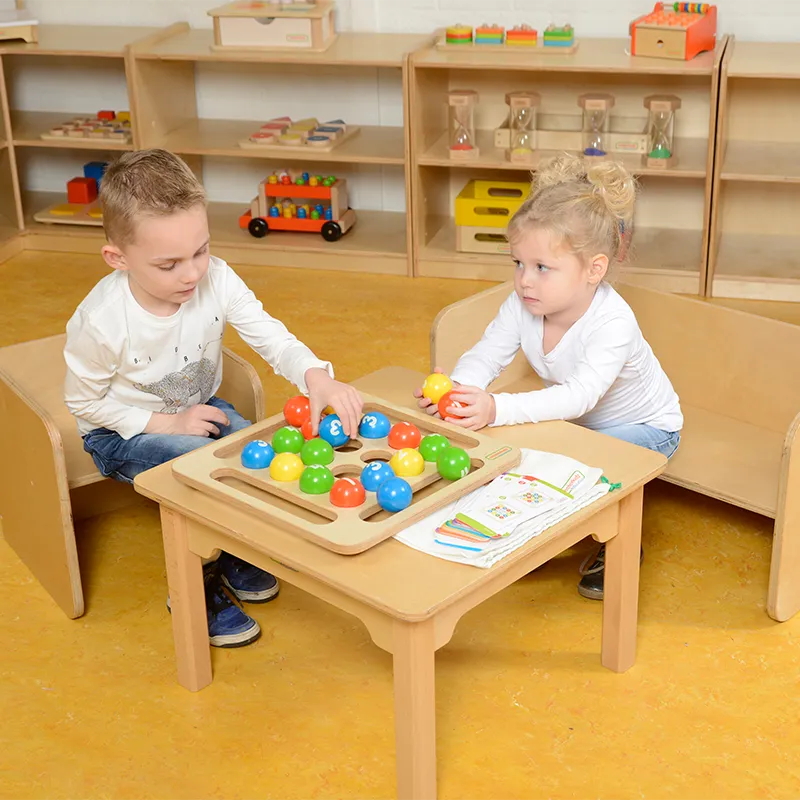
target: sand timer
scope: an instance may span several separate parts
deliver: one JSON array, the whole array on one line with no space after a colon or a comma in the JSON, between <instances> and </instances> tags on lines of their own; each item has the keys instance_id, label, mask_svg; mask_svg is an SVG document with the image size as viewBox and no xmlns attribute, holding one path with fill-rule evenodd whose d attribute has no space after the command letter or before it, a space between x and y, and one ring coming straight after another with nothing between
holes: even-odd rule
<instances>
[{"instance_id":1,"label":"sand timer","mask_svg":"<svg viewBox=\"0 0 800 800\"><path fill-rule=\"evenodd\" d=\"M478 157L479 149L477 145L474 118L474 111L478 98L478 93L471 90L455 90L448 93L449 119L449 153L451 159L469 159Z\"/></svg>"},{"instance_id":2,"label":"sand timer","mask_svg":"<svg viewBox=\"0 0 800 800\"><path fill-rule=\"evenodd\" d=\"M675 95L652 95L644 98L644 105L649 113L647 126L648 142L648 148L646 158L646 166L650 168L663 169L676 165L676 158L674 152L674 112L681 107L681 100Z\"/></svg>"},{"instance_id":3,"label":"sand timer","mask_svg":"<svg viewBox=\"0 0 800 800\"><path fill-rule=\"evenodd\" d=\"M588 158L603 158L606 154L604 139L609 130L610 110L614 105L614 98L611 94L599 93L588 93L579 96L579 105L583 110L583 130L584 156Z\"/></svg>"},{"instance_id":4,"label":"sand timer","mask_svg":"<svg viewBox=\"0 0 800 800\"><path fill-rule=\"evenodd\" d=\"M509 119L510 137L510 146L507 152L508 160L512 162L528 163L532 161L536 146L536 120L537 108L540 103L540 95L533 92L511 92L506 95L506 101L510 109Z\"/></svg>"}]
</instances>

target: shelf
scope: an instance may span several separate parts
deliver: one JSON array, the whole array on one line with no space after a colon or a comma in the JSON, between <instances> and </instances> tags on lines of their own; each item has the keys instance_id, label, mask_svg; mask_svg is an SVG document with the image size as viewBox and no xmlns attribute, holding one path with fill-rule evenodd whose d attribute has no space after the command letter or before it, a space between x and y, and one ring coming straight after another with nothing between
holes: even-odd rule
<instances>
[{"instance_id":1,"label":"shelf","mask_svg":"<svg viewBox=\"0 0 800 800\"><path fill-rule=\"evenodd\" d=\"M387 165L403 165L405 161L404 129L399 127L361 126L358 133L330 152L321 152L311 147L301 152L295 149L288 149L283 153L238 147L237 141L246 139L267 120L251 121L197 119L169 133L158 145L177 153L216 156L324 162L345 162Z\"/></svg>"},{"instance_id":2,"label":"shelf","mask_svg":"<svg viewBox=\"0 0 800 800\"><path fill-rule=\"evenodd\" d=\"M500 49L473 47L467 48L439 49L432 47L415 55L413 59L415 68L497 70L510 71L541 71L603 73L619 73L627 75L642 75L653 74L695 76L711 76L715 63L724 48L726 37L720 36L715 52L703 53L690 61L637 57L628 55L629 40L625 38L578 38L578 47L573 55L545 54L528 50L517 52Z\"/></svg>"},{"instance_id":3,"label":"shelf","mask_svg":"<svg viewBox=\"0 0 800 800\"><path fill-rule=\"evenodd\" d=\"M729 141L726 148L721 173L722 180L731 180L765 182L793 183L800 182L800 143L745 141Z\"/></svg>"},{"instance_id":4,"label":"shelf","mask_svg":"<svg viewBox=\"0 0 800 800\"><path fill-rule=\"evenodd\" d=\"M80 112L73 113L18 111L11 111L11 126L13 134L13 142L17 146L108 151L118 151L133 150L133 144L103 139L82 139L66 138L62 140L54 139L45 140L40 138L41 134L47 132L56 126L79 116L93 116L88 112L84 114Z\"/></svg>"},{"instance_id":5,"label":"shelf","mask_svg":"<svg viewBox=\"0 0 800 800\"><path fill-rule=\"evenodd\" d=\"M136 58L150 59L229 62L291 63L327 66L345 66L402 67L406 55L428 44L432 39L432 35L365 33L341 33L326 51L317 53L300 50L280 51L241 52L212 50L213 32L209 29L191 29L156 43L137 48Z\"/></svg>"},{"instance_id":6,"label":"shelf","mask_svg":"<svg viewBox=\"0 0 800 800\"><path fill-rule=\"evenodd\" d=\"M698 293L703 240L702 231L675 229L637 228L634 234L633 262L622 270L623 280L669 291L678 291L693 294ZM418 274L428 277L464 278L502 281L512 279L514 268L509 255L456 252L456 226L452 219L435 218L428 220L428 229L437 231L427 245L420 246Z\"/></svg>"},{"instance_id":7,"label":"shelf","mask_svg":"<svg viewBox=\"0 0 800 800\"><path fill-rule=\"evenodd\" d=\"M505 150L494 148L494 131L478 130L476 134L480 154L478 158L470 160L454 160L449 158L448 137L446 133L421 155L418 160L419 165L475 169L498 169L529 172L536 163L529 165L509 162L506 157ZM708 153L708 141L700 139L675 139L675 150L678 156L678 167L665 170L652 169L642 165L642 160L640 155L616 154L615 158L622 163L634 174L670 177L705 178ZM555 155L555 151L539 151L540 160Z\"/></svg>"},{"instance_id":8,"label":"shelf","mask_svg":"<svg viewBox=\"0 0 800 800\"><path fill-rule=\"evenodd\" d=\"M732 55L728 63L727 72L728 78L800 79L800 43L794 42L742 42L737 39L734 44Z\"/></svg>"},{"instance_id":9,"label":"shelf","mask_svg":"<svg viewBox=\"0 0 800 800\"><path fill-rule=\"evenodd\" d=\"M108 26L75 26L39 25L38 30L39 42L34 44L7 42L0 43L0 54L19 54L112 57L123 58L125 47L148 36L157 34L163 29L150 27Z\"/></svg>"},{"instance_id":10,"label":"shelf","mask_svg":"<svg viewBox=\"0 0 800 800\"><path fill-rule=\"evenodd\" d=\"M713 296L722 297L800 302L800 236L780 236L776 235L723 233L716 261L716 268L713 283Z\"/></svg>"}]
</instances>

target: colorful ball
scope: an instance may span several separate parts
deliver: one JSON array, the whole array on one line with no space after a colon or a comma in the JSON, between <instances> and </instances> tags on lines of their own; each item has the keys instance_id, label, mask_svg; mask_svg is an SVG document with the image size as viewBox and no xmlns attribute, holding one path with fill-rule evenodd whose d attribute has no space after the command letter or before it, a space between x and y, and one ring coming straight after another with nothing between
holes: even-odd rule
<instances>
[{"instance_id":1,"label":"colorful ball","mask_svg":"<svg viewBox=\"0 0 800 800\"><path fill-rule=\"evenodd\" d=\"M299 486L302 493L315 495L326 494L331 491L335 481L334 475L328 467L321 464L311 464L304 469L300 477L300 481Z\"/></svg>"},{"instance_id":2,"label":"colorful ball","mask_svg":"<svg viewBox=\"0 0 800 800\"><path fill-rule=\"evenodd\" d=\"M350 508L357 507L364 503L366 497L366 493L363 485L357 479L350 477L345 477L337 479L330 492L330 500L332 505L343 508Z\"/></svg>"},{"instance_id":3,"label":"colorful ball","mask_svg":"<svg viewBox=\"0 0 800 800\"><path fill-rule=\"evenodd\" d=\"M436 462L439 453L450 446L448 440L442 434L431 434L424 437L421 441L419 447L419 451L425 461L432 462Z\"/></svg>"},{"instance_id":4,"label":"colorful ball","mask_svg":"<svg viewBox=\"0 0 800 800\"><path fill-rule=\"evenodd\" d=\"M335 448L343 445L349 441L349 436L345 433L340 419L337 414L330 414L321 420L319 426L319 436Z\"/></svg>"},{"instance_id":5,"label":"colorful ball","mask_svg":"<svg viewBox=\"0 0 800 800\"><path fill-rule=\"evenodd\" d=\"M379 439L387 437L391 429L391 424L387 416L380 412L369 412L362 417L359 427L359 435L364 438L369 439Z\"/></svg>"},{"instance_id":6,"label":"colorful ball","mask_svg":"<svg viewBox=\"0 0 800 800\"><path fill-rule=\"evenodd\" d=\"M405 448L416 448L420 444L421 438L421 433L415 425L407 422L397 422L391 429L388 436L388 443L391 448L398 450Z\"/></svg>"},{"instance_id":7,"label":"colorful ball","mask_svg":"<svg viewBox=\"0 0 800 800\"><path fill-rule=\"evenodd\" d=\"M320 212L315 209L311 210L310 215L311 219L316 220L320 219Z\"/></svg>"},{"instance_id":8,"label":"colorful ball","mask_svg":"<svg viewBox=\"0 0 800 800\"><path fill-rule=\"evenodd\" d=\"M305 465L326 465L331 464L334 460L334 452L330 443L320 438L312 438L304 444L300 452L300 457Z\"/></svg>"},{"instance_id":9,"label":"colorful ball","mask_svg":"<svg viewBox=\"0 0 800 800\"><path fill-rule=\"evenodd\" d=\"M250 469L263 469L269 467L275 456L274 448L264 440L256 440L246 444L241 453L241 462L244 467Z\"/></svg>"},{"instance_id":10,"label":"colorful ball","mask_svg":"<svg viewBox=\"0 0 800 800\"><path fill-rule=\"evenodd\" d=\"M304 469L303 463L299 456L293 453L284 452L276 455L272 461L270 468L270 477L277 481L284 482L289 482L299 479Z\"/></svg>"},{"instance_id":11,"label":"colorful ball","mask_svg":"<svg viewBox=\"0 0 800 800\"><path fill-rule=\"evenodd\" d=\"M304 440L301 432L295 427L286 426L276 431L273 436L272 445L276 454L285 453L299 453L303 445Z\"/></svg>"},{"instance_id":12,"label":"colorful ball","mask_svg":"<svg viewBox=\"0 0 800 800\"><path fill-rule=\"evenodd\" d=\"M308 398L301 395L288 399L283 408L284 417L288 425L295 427L300 428L306 420L310 419L310 402Z\"/></svg>"},{"instance_id":13,"label":"colorful ball","mask_svg":"<svg viewBox=\"0 0 800 800\"><path fill-rule=\"evenodd\" d=\"M312 427L312 422L310 418L304 422L301 427L301 432L305 440L307 441L313 438Z\"/></svg>"},{"instance_id":14,"label":"colorful ball","mask_svg":"<svg viewBox=\"0 0 800 800\"><path fill-rule=\"evenodd\" d=\"M422 456L418 450L410 448L404 448L396 452L391 458L389 463L397 477L414 477L419 475L425 470L425 462Z\"/></svg>"},{"instance_id":15,"label":"colorful ball","mask_svg":"<svg viewBox=\"0 0 800 800\"><path fill-rule=\"evenodd\" d=\"M437 459L437 468L440 475L444 478L448 480L454 481L464 477L470 472L471 462L469 455L462 448L454 447L448 447L438 454Z\"/></svg>"},{"instance_id":16,"label":"colorful ball","mask_svg":"<svg viewBox=\"0 0 800 800\"><path fill-rule=\"evenodd\" d=\"M438 402L438 408L439 414L442 419L457 419L451 415L447 416L447 409L452 407L457 408L464 408L466 404L452 399L452 395L458 391L452 390L445 393Z\"/></svg>"},{"instance_id":17,"label":"colorful ball","mask_svg":"<svg viewBox=\"0 0 800 800\"><path fill-rule=\"evenodd\" d=\"M411 504L413 493L410 484L402 478L397 477L391 478L380 485L377 491L377 499L380 507L389 512L394 513L404 510Z\"/></svg>"},{"instance_id":18,"label":"colorful ball","mask_svg":"<svg viewBox=\"0 0 800 800\"><path fill-rule=\"evenodd\" d=\"M431 373L425 380L422 387L423 397L427 398L434 404L438 404L442 396L453 388L453 384L449 377L440 373Z\"/></svg>"},{"instance_id":19,"label":"colorful ball","mask_svg":"<svg viewBox=\"0 0 800 800\"><path fill-rule=\"evenodd\" d=\"M379 461L375 461L366 465L362 471L360 478L362 484L366 491L375 492L383 482L394 477L394 473L391 467L387 462Z\"/></svg>"}]
</instances>

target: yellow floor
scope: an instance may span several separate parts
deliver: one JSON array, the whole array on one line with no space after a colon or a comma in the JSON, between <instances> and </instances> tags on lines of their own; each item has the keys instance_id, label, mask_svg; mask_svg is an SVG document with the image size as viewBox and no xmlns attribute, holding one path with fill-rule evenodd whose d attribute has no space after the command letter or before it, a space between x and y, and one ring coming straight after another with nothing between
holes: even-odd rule
<instances>
[{"instance_id":1,"label":"yellow floor","mask_svg":"<svg viewBox=\"0 0 800 800\"><path fill-rule=\"evenodd\" d=\"M646 493L638 662L628 674L616 675L599 667L600 604L580 598L575 591L577 566L590 545L586 542L469 614L437 658L439 798L796 798L800 796L800 618L778 625L764 611L771 540L770 521L659 483ZM194 696L175 683L170 625L165 602L165 575L156 510L139 500L130 509L92 519L77 529L88 613L77 621L67 620L1 540L0 585L4 588L0 630L0 798L394 798L391 658L376 648L356 621L285 584L277 601L251 610L265 631L261 641L248 649L213 652L213 686ZM391 363L426 369L429 325L439 308L487 284L244 268L241 273L273 313L321 354L332 358L344 380ZM98 258L28 252L0 266L0 345L61 332L72 309L104 271ZM259 367L267 388L269 412L277 411L292 389ZM758 309L797 322L800 308L773 306Z\"/></svg>"}]
</instances>

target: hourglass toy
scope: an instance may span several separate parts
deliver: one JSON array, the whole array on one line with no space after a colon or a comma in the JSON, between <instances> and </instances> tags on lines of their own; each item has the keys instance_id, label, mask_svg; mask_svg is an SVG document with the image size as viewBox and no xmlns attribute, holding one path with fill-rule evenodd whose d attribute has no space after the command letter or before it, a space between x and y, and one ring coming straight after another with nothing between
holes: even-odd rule
<instances>
[{"instance_id":1,"label":"hourglass toy","mask_svg":"<svg viewBox=\"0 0 800 800\"><path fill-rule=\"evenodd\" d=\"M644 98L644 105L648 110L649 114L647 123L648 147L646 158L646 167L656 169L665 169L676 165L676 158L674 152L674 112L681 107L681 100L675 95L652 95Z\"/></svg>"},{"instance_id":2,"label":"hourglass toy","mask_svg":"<svg viewBox=\"0 0 800 800\"><path fill-rule=\"evenodd\" d=\"M583 136L584 148L583 152L585 157L603 159L606 154L604 139L609 130L610 117L609 113L615 102L613 95L602 93L589 93L579 96L579 105L583 110Z\"/></svg>"},{"instance_id":3,"label":"hourglass toy","mask_svg":"<svg viewBox=\"0 0 800 800\"><path fill-rule=\"evenodd\" d=\"M540 103L540 95L533 92L511 92L506 95L506 102L510 108L509 124L510 132L510 146L507 152L508 161L519 163L530 163L533 158L536 146L536 120L537 108Z\"/></svg>"},{"instance_id":4,"label":"hourglass toy","mask_svg":"<svg viewBox=\"0 0 800 800\"><path fill-rule=\"evenodd\" d=\"M449 116L449 153L451 159L465 160L479 157L479 149L477 145L474 118L474 109L478 99L478 93L471 90L457 90L449 92L448 96Z\"/></svg>"}]
</instances>

